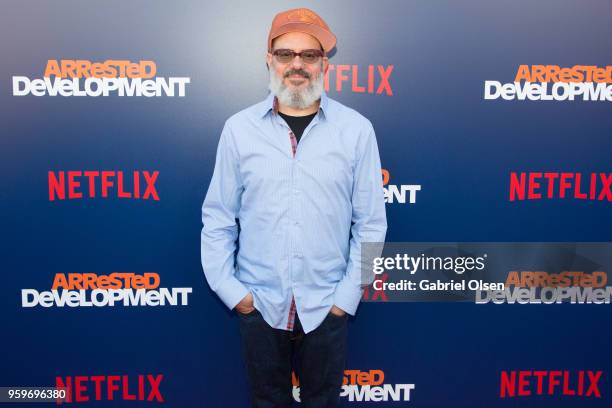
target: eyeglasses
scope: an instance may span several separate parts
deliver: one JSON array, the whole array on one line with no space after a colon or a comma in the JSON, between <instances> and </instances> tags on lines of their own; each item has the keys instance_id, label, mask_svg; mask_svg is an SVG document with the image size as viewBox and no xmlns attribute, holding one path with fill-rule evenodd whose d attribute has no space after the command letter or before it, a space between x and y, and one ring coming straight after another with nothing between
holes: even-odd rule
<instances>
[{"instance_id":1,"label":"eyeglasses","mask_svg":"<svg viewBox=\"0 0 612 408\"><path fill-rule=\"evenodd\" d=\"M312 64L317 63L324 54L321 50L313 49L307 49L300 52L296 52L290 49L277 49L272 52L278 62L283 64L291 62L298 55L304 63L308 64Z\"/></svg>"}]
</instances>

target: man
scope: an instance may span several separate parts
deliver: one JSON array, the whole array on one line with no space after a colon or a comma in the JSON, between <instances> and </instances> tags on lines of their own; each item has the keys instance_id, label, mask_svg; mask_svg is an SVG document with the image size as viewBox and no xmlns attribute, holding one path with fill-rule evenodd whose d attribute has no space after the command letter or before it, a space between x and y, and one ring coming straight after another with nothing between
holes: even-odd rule
<instances>
[{"instance_id":1,"label":"man","mask_svg":"<svg viewBox=\"0 0 612 408\"><path fill-rule=\"evenodd\" d=\"M324 91L323 78L328 66L327 53L335 47L336 39L325 22L309 9L293 9L279 14L274 18L268 39L267 63L270 75L270 93L266 100L237 113L226 122L220 138L213 176L202 209L203 227L201 236L202 264L208 283L226 305L237 312L253 407L288 407L292 405L292 368L299 379L301 400L304 407L325 407L338 405L346 356L347 314L354 315L362 295L362 285L371 283L361 277L360 247L363 242L383 242L387 228L378 148L372 124L357 112L327 97Z\"/></svg>"}]
</instances>

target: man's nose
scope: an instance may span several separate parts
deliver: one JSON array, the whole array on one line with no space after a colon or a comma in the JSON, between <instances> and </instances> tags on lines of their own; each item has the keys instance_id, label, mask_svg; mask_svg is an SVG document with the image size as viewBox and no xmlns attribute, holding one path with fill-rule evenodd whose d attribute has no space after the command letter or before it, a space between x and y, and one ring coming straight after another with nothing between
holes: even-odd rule
<instances>
[{"instance_id":1,"label":"man's nose","mask_svg":"<svg viewBox=\"0 0 612 408\"><path fill-rule=\"evenodd\" d=\"M301 56L295 56L291 63L292 68L297 69L301 69L304 65L303 60L302 62Z\"/></svg>"}]
</instances>

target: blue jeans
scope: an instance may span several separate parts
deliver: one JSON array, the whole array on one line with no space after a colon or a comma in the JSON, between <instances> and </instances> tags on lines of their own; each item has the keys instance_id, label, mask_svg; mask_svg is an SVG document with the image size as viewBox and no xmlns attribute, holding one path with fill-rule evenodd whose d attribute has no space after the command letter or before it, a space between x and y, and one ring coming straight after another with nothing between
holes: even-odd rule
<instances>
[{"instance_id":1,"label":"blue jeans","mask_svg":"<svg viewBox=\"0 0 612 408\"><path fill-rule=\"evenodd\" d=\"M337 316L329 313L321 324L312 332L305 335L297 313L293 332L271 328L256 309L252 312L247 314L238 313L243 356L247 370L252 406L257 408L278 407L291 407L293 402L291 372L293 368L299 380L301 406L307 408L338 407L346 357L347 321L349 315Z\"/></svg>"}]
</instances>

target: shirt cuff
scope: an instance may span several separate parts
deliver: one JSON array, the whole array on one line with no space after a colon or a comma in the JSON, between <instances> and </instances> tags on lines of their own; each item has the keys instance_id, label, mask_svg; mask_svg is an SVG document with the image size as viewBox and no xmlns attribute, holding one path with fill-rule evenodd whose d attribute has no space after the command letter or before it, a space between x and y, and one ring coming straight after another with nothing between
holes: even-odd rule
<instances>
[{"instance_id":1,"label":"shirt cuff","mask_svg":"<svg viewBox=\"0 0 612 408\"><path fill-rule=\"evenodd\" d=\"M233 309L250 291L237 279L233 275L222 282L217 288L216 292L219 297L229 309Z\"/></svg>"},{"instance_id":2,"label":"shirt cuff","mask_svg":"<svg viewBox=\"0 0 612 408\"><path fill-rule=\"evenodd\" d=\"M360 285L356 285L352 280L346 276L341 280L339 281L334 294L334 304L349 314L354 316L363 295L363 290Z\"/></svg>"}]
</instances>

